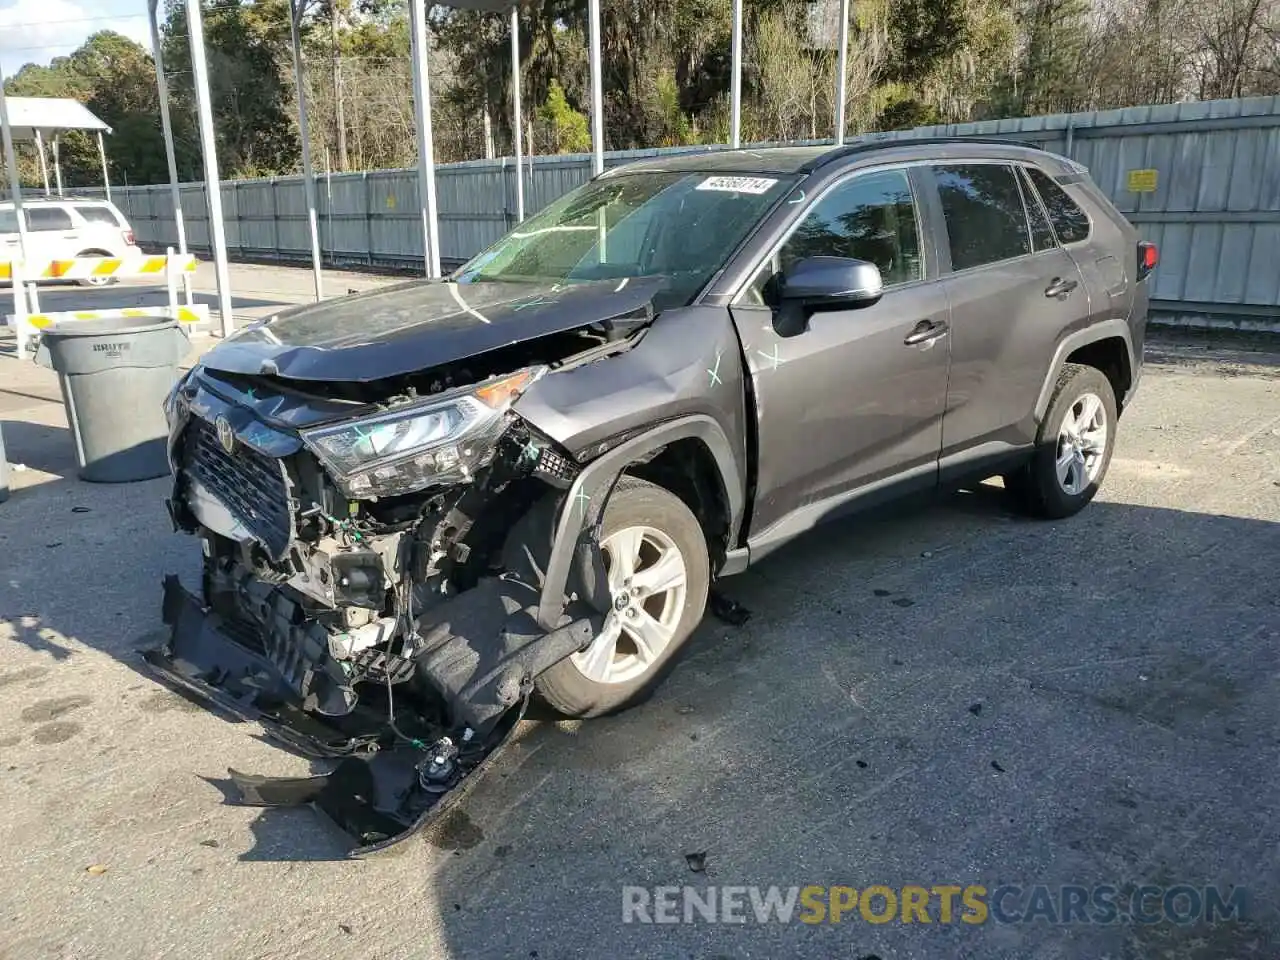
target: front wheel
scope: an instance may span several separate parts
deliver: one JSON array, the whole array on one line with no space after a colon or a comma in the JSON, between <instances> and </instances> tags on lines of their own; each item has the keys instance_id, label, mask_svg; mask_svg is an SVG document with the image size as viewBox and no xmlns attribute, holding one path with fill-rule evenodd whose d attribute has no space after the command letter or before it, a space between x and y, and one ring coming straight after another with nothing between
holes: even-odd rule
<instances>
[{"instance_id":1,"label":"front wheel","mask_svg":"<svg viewBox=\"0 0 1280 960\"><path fill-rule=\"evenodd\" d=\"M611 607L603 626L590 645L545 672L534 683L546 704L565 716L583 718L599 716L627 706L659 679L664 669L696 628L705 611L710 579L707 543L698 520L682 501L664 488L628 475L619 481L604 512L601 545L608 581Z\"/></svg>"},{"instance_id":2,"label":"front wheel","mask_svg":"<svg viewBox=\"0 0 1280 960\"><path fill-rule=\"evenodd\" d=\"M1059 519L1075 515L1094 498L1105 476L1114 448L1117 419L1117 407L1113 388L1106 376L1096 368L1067 363L1060 374L1038 435L1035 451L1029 464L1021 470L1004 478L1006 486L1025 510L1033 515L1049 519Z\"/></svg>"}]
</instances>

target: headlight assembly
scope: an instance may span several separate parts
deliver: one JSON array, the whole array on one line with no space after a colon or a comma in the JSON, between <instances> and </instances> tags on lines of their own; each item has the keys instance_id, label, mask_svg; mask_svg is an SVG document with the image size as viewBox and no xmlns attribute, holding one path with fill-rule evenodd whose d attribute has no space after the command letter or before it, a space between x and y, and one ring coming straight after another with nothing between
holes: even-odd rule
<instances>
[{"instance_id":1,"label":"headlight assembly","mask_svg":"<svg viewBox=\"0 0 1280 960\"><path fill-rule=\"evenodd\" d=\"M465 482L492 457L494 446L505 425L505 414L516 397L546 371L538 366L470 389L372 417L302 432L302 439L325 465L348 497L355 499L406 494L431 485Z\"/></svg>"}]
</instances>

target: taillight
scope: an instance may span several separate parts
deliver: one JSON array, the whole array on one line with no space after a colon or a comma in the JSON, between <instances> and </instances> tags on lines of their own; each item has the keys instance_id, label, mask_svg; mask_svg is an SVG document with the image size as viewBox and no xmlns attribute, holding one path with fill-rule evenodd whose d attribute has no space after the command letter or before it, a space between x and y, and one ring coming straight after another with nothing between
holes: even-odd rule
<instances>
[{"instance_id":1,"label":"taillight","mask_svg":"<svg viewBox=\"0 0 1280 960\"><path fill-rule=\"evenodd\" d=\"M124 243L129 246L135 246L135 236L133 230L127 230L122 232Z\"/></svg>"},{"instance_id":2,"label":"taillight","mask_svg":"<svg viewBox=\"0 0 1280 960\"><path fill-rule=\"evenodd\" d=\"M1137 257L1137 279L1140 281L1146 278L1158 264L1159 260L1158 248L1154 243L1147 241L1138 242Z\"/></svg>"}]
</instances>

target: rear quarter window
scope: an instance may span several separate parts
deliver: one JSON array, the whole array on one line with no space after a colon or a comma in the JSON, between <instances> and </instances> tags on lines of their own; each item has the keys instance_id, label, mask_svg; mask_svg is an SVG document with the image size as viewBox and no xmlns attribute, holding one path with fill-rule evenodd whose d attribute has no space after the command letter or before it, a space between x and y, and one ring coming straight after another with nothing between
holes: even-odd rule
<instances>
[{"instance_id":1,"label":"rear quarter window","mask_svg":"<svg viewBox=\"0 0 1280 960\"><path fill-rule=\"evenodd\" d=\"M1060 243L1067 244L1078 242L1088 238L1091 231L1091 225L1087 214L1050 176L1037 168L1027 168L1030 177L1043 202Z\"/></svg>"},{"instance_id":2,"label":"rear quarter window","mask_svg":"<svg viewBox=\"0 0 1280 960\"><path fill-rule=\"evenodd\" d=\"M116 216L115 212L108 207L100 205L77 205L74 209L88 224L104 224L116 227L122 226L120 219Z\"/></svg>"}]
</instances>

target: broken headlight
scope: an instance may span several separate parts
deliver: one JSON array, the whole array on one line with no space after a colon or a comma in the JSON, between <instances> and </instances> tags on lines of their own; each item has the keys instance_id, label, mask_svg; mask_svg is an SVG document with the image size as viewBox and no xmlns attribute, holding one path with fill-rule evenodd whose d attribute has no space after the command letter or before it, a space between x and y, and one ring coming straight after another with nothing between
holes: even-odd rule
<instances>
[{"instance_id":1,"label":"broken headlight","mask_svg":"<svg viewBox=\"0 0 1280 960\"><path fill-rule=\"evenodd\" d=\"M325 465L348 497L356 499L407 494L431 485L465 482L492 456L495 441L505 427L505 413L515 398L546 370L538 366L456 393L379 415L303 432L302 439Z\"/></svg>"}]
</instances>

